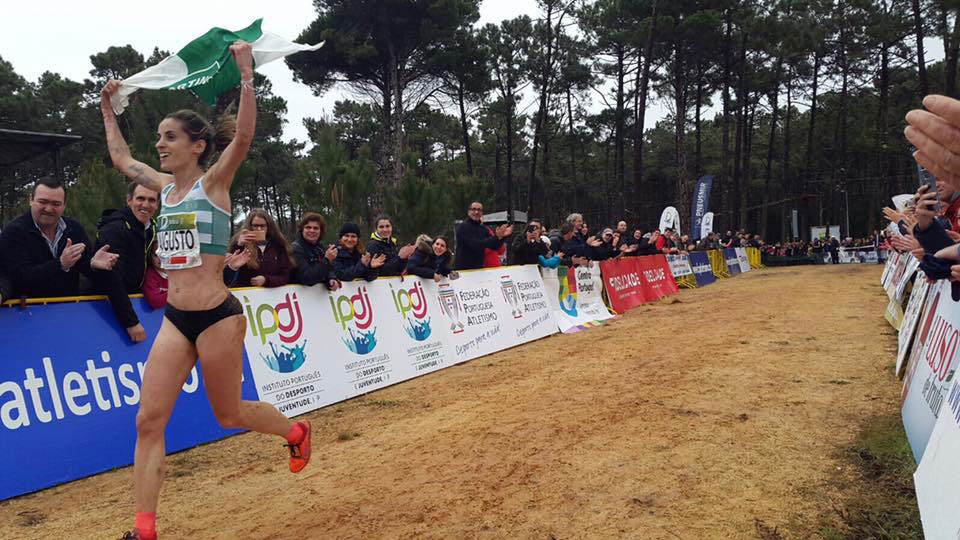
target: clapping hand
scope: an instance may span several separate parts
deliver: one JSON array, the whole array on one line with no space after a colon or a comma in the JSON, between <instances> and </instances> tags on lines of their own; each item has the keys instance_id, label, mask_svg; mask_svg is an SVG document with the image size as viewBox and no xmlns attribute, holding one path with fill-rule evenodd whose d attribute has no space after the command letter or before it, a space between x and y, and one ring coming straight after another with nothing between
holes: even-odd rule
<instances>
[{"instance_id":1,"label":"clapping hand","mask_svg":"<svg viewBox=\"0 0 960 540\"><path fill-rule=\"evenodd\" d=\"M85 244L83 243L73 244L72 239L68 238L65 247L61 253L60 260L62 269L65 271L69 270L80 258L85 248Z\"/></svg>"},{"instance_id":2,"label":"clapping hand","mask_svg":"<svg viewBox=\"0 0 960 540\"><path fill-rule=\"evenodd\" d=\"M369 252L365 252L361 257L360 261L363 266L365 266L369 267L371 262L371 255Z\"/></svg>"},{"instance_id":3,"label":"clapping hand","mask_svg":"<svg viewBox=\"0 0 960 540\"><path fill-rule=\"evenodd\" d=\"M332 262L337 257L338 253L338 249L335 244L331 244L325 251L325 257L327 260Z\"/></svg>"},{"instance_id":4,"label":"clapping hand","mask_svg":"<svg viewBox=\"0 0 960 540\"><path fill-rule=\"evenodd\" d=\"M114 266L119 257L119 254L111 253L109 251L109 245L103 245L93 256L90 261L91 268L98 270L111 270ZM77 244L81 246L84 244Z\"/></svg>"},{"instance_id":5,"label":"clapping hand","mask_svg":"<svg viewBox=\"0 0 960 540\"><path fill-rule=\"evenodd\" d=\"M384 265L387 257L383 254L378 254L370 259L370 268L378 268Z\"/></svg>"},{"instance_id":6,"label":"clapping hand","mask_svg":"<svg viewBox=\"0 0 960 540\"><path fill-rule=\"evenodd\" d=\"M405 245L399 249L398 256L402 259L406 260L413 254L416 248L412 245Z\"/></svg>"},{"instance_id":7,"label":"clapping hand","mask_svg":"<svg viewBox=\"0 0 960 540\"><path fill-rule=\"evenodd\" d=\"M224 259L225 264L235 271L246 265L249 261L252 255L250 251L242 248L232 253L227 254Z\"/></svg>"},{"instance_id":8,"label":"clapping hand","mask_svg":"<svg viewBox=\"0 0 960 540\"><path fill-rule=\"evenodd\" d=\"M893 209L888 207L883 207L883 214L885 218L894 223L898 223L903 218L903 214Z\"/></svg>"}]
</instances>

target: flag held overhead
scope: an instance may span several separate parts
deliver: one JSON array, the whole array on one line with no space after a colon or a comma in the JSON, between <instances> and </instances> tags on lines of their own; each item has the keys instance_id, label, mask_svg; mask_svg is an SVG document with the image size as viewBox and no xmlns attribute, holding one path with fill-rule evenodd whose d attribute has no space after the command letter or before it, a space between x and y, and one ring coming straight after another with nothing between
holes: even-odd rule
<instances>
[{"instance_id":1,"label":"flag held overhead","mask_svg":"<svg viewBox=\"0 0 960 540\"><path fill-rule=\"evenodd\" d=\"M298 44L274 34L260 30L262 19L258 19L245 29L233 31L215 27L185 46L177 53L166 58L159 63L124 80L120 89L111 99L111 104L116 114L120 115L129 104L129 96L139 89L189 90L209 104L214 105L218 95L235 87L240 83L240 73L228 49L236 40L244 40L252 45L255 68L297 52L318 50L323 42L314 45Z\"/></svg>"}]
</instances>

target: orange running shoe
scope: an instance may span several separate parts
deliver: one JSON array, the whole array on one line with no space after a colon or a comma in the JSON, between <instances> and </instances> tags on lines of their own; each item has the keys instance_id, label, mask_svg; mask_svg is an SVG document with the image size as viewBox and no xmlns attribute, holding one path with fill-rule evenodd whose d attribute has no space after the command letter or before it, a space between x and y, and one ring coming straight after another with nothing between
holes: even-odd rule
<instances>
[{"instance_id":1,"label":"orange running shoe","mask_svg":"<svg viewBox=\"0 0 960 540\"><path fill-rule=\"evenodd\" d=\"M290 451L290 458L289 467L291 472L297 473L304 469L309 462L311 453L311 425L309 421L298 421L298 423L304 431L304 436L300 443L296 444L286 444Z\"/></svg>"}]
</instances>

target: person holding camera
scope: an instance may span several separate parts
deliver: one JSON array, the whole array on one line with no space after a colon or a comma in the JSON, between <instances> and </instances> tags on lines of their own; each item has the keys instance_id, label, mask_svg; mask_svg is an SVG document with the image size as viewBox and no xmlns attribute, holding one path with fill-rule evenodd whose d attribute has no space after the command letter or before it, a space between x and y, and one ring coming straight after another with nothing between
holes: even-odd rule
<instances>
[{"instance_id":1,"label":"person holding camera","mask_svg":"<svg viewBox=\"0 0 960 540\"><path fill-rule=\"evenodd\" d=\"M241 229L232 240L229 252L243 251L237 259L229 261L224 270L226 284L230 287L279 287L289 283L291 269L294 264L290 246L272 217L262 209L253 209L248 214Z\"/></svg>"},{"instance_id":2,"label":"person holding camera","mask_svg":"<svg viewBox=\"0 0 960 540\"><path fill-rule=\"evenodd\" d=\"M551 268L557 267L563 257L563 253L559 253L555 256L550 256L550 251L545 242L543 242L540 236L541 229L538 223L529 223L526 228L523 242L513 247L510 262L511 265L520 265L535 264Z\"/></svg>"}]
</instances>

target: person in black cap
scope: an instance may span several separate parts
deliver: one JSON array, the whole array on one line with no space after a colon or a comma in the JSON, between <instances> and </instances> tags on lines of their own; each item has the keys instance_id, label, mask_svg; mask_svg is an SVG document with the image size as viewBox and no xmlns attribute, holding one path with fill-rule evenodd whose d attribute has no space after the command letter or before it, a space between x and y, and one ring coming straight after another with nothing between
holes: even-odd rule
<instances>
[{"instance_id":1,"label":"person in black cap","mask_svg":"<svg viewBox=\"0 0 960 540\"><path fill-rule=\"evenodd\" d=\"M374 281L378 275L378 268L384 264L386 257L382 255L372 256L368 253L364 253L364 249L360 239L360 229L355 223L346 223L340 229L339 234L340 240L337 245L337 255L333 262L333 273L332 278L342 281L351 281L357 278L362 278L368 281Z\"/></svg>"}]
</instances>

